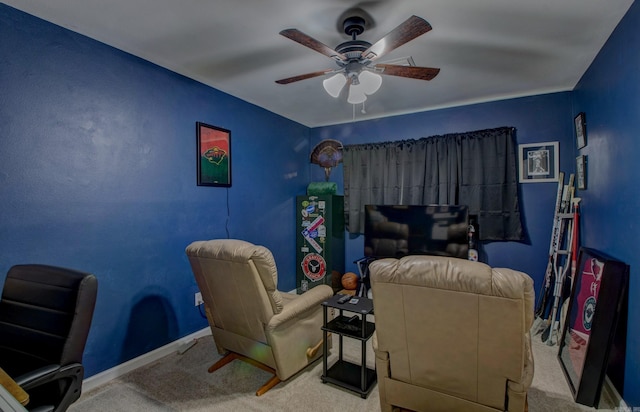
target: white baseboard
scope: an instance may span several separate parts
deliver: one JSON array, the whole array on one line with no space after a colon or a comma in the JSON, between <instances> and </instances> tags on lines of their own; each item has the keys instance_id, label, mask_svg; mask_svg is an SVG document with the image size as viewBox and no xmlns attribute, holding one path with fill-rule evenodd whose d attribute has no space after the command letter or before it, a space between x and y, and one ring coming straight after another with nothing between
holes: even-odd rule
<instances>
[{"instance_id":1,"label":"white baseboard","mask_svg":"<svg viewBox=\"0 0 640 412\"><path fill-rule=\"evenodd\" d=\"M610 404L618 408L617 410L623 411L630 410L624 400L619 393L611 381L608 376L605 375L605 380L603 385L602 394L601 396L607 397Z\"/></svg>"},{"instance_id":2,"label":"white baseboard","mask_svg":"<svg viewBox=\"0 0 640 412\"><path fill-rule=\"evenodd\" d=\"M89 391L140 367L144 366L170 354L177 352L188 343L195 339L211 335L211 329L207 327L200 330L126 362L92 376L83 380L82 391ZM628 410L628 407L610 380L608 376L605 376L602 395L608 397L611 404L617 407L622 411ZM289 293L296 293L295 289Z\"/></svg>"},{"instance_id":3,"label":"white baseboard","mask_svg":"<svg viewBox=\"0 0 640 412\"><path fill-rule=\"evenodd\" d=\"M170 354L179 351L187 346L186 344L195 339L206 336L211 335L211 330L209 326L198 331L179 339L147 353L92 376L83 380L82 391L85 392L105 384L112 380L117 378L140 367L144 366ZM288 292L295 294L297 289Z\"/></svg>"},{"instance_id":4,"label":"white baseboard","mask_svg":"<svg viewBox=\"0 0 640 412\"><path fill-rule=\"evenodd\" d=\"M140 367L144 366L161 358L178 351L181 346L191 341L211 334L211 329L207 327L200 330L147 353L104 371L83 380L82 391L88 391L104 384Z\"/></svg>"}]
</instances>

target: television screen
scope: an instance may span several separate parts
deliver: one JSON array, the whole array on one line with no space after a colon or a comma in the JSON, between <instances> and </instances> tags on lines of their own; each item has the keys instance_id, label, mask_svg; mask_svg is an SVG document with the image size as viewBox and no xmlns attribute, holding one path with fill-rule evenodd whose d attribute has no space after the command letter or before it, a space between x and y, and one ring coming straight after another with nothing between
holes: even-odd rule
<instances>
[{"instance_id":1,"label":"television screen","mask_svg":"<svg viewBox=\"0 0 640 412\"><path fill-rule=\"evenodd\" d=\"M397 258L407 255L433 255L455 257L467 259L468 255L468 207L463 205L365 205L365 256L377 258L393 257Z\"/></svg>"}]
</instances>

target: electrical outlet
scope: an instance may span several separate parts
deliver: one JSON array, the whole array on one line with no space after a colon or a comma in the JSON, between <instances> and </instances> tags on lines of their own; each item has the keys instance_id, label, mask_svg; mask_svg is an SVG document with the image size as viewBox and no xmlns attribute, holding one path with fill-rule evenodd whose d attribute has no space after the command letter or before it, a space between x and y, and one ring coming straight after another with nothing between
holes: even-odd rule
<instances>
[{"instance_id":1,"label":"electrical outlet","mask_svg":"<svg viewBox=\"0 0 640 412\"><path fill-rule=\"evenodd\" d=\"M204 303L203 301L201 292L196 292L194 298L195 306L198 306Z\"/></svg>"}]
</instances>

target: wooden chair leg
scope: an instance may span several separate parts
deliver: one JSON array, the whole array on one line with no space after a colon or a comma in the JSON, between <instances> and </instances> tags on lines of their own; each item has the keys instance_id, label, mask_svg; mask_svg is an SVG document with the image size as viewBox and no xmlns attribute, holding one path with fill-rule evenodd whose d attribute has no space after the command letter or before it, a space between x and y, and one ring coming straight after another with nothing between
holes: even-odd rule
<instances>
[{"instance_id":1,"label":"wooden chair leg","mask_svg":"<svg viewBox=\"0 0 640 412\"><path fill-rule=\"evenodd\" d=\"M250 364L274 375L271 379L260 388L256 391L256 396L261 396L276 385L282 381L278 378L274 369L257 361L254 360L234 352L230 352L219 360L216 363L209 367L208 372L211 373L217 370L231 362L236 359L238 359Z\"/></svg>"},{"instance_id":2,"label":"wooden chair leg","mask_svg":"<svg viewBox=\"0 0 640 412\"><path fill-rule=\"evenodd\" d=\"M239 358L240 355L237 354L233 352L230 352L214 364L213 365L209 367L208 372L211 373L219 369L234 360Z\"/></svg>"},{"instance_id":3,"label":"wooden chair leg","mask_svg":"<svg viewBox=\"0 0 640 412\"><path fill-rule=\"evenodd\" d=\"M261 396L276 385L281 382L279 378L275 375L272 378L260 388L258 390L256 393L256 396Z\"/></svg>"}]
</instances>

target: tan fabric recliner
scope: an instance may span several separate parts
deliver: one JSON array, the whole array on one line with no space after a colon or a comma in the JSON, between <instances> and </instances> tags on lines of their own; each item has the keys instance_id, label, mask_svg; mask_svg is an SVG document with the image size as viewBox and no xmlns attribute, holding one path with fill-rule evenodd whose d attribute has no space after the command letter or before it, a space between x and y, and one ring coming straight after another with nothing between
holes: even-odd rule
<instances>
[{"instance_id":1,"label":"tan fabric recliner","mask_svg":"<svg viewBox=\"0 0 640 412\"><path fill-rule=\"evenodd\" d=\"M533 318L534 292L532 279L524 273L508 269L492 268L482 263L462 259L428 256L409 256L398 259L383 259L372 262L369 267L373 296L376 331L373 341L382 411L392 411L395 407L417 411L525 411L527 391L532 382L534 370L529 331Z\"/></svg>"},{"instance_id":2,"label":"tan fabric recliner","mask_svg":"<svg viewBox=\"0 0 640 412\"><path fill-rule=\"evenodd\" d=\"M210 240L193 242L186 250L195 278L204 300L206 313L215 343L220 354L227 354L209 369L211 373L235 359L241 359L276 375L255 393L260 396L281 381L286 380L322 355L322 303L334 294L330 286L320 284L301 295L278 292L277 287L277 270L273 256L267 248L239 240Z\"/></svg>"}]
</instances>

